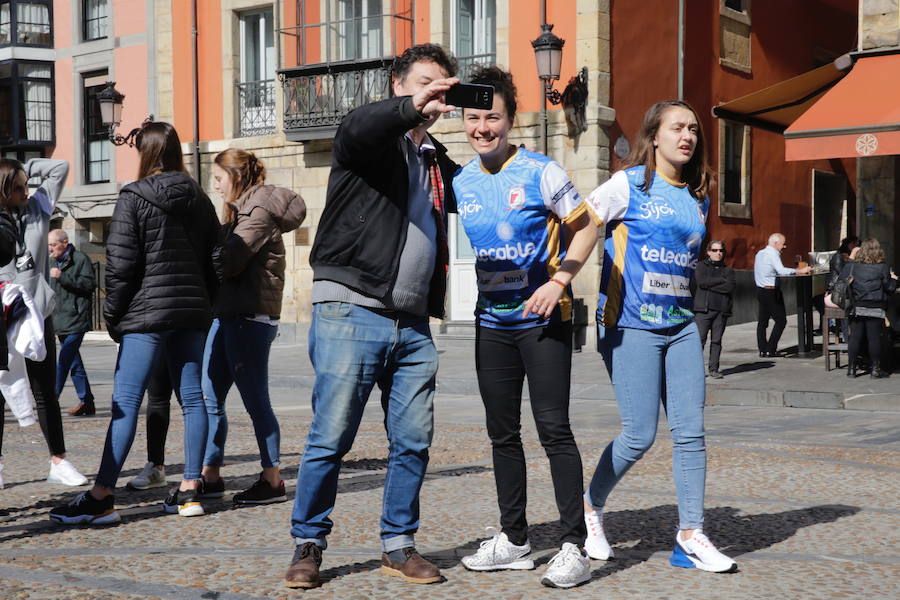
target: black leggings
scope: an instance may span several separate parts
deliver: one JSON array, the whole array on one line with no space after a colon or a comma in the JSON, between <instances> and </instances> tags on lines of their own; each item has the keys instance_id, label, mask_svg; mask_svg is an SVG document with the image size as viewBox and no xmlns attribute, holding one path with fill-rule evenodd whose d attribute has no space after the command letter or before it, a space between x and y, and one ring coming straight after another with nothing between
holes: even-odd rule
<instances>
[{"instance_id":1,"label":"black leggings","mask_svg":"<svg viewBox=\"0 0 900 600\"><path fill-rule=\"evenodd\" d=\"M35 401L39 423L51 455L60 456L66 453L60 407L56 393L56 345L52 321L49 317L44 323L44 339L47 351L45 359L39 362L25 359L26 371ZM5 400L0 393L0 454L2 454L3 431L5 424Z\"/></svg>"},{"instance_id":2,"label":"black leggings","mask_svg":"<svg viewBox=\"0 0 900 600\"><path fill-rule=\"evenodd\" d=\"M166 360L161 356L154 367L147 390L147 396L148 400L146 412L147 446L147 460L155 465L165 465L165 446L170 420L170 402L173 391Z\"/></svg>"},{"instance_id":3,"label":"black leggings","mask_svg":"<svg viewBox=\"0 0 900 600\"><path fill-rule=\"evenodd\" d=\"M879 367L881 355L881 329L883 325L883 318L873 317L858 317L854 316L849 319L850 334L848 348L848 365L854 366L865 338L867 342L869 356L873 370Z\"/></svg>"},{"instance_id":4,"label":"black leggings","mask_svg":"<svg viewBox=\"0 0 900 600\"><path fill-rule=\"evenodd\" d=\"M485 406L487 431L491 441L495 476L502 529L513 544L522 545L528 539L526 515L526 463L520 435L521 406L523 382L527 373L530 395L530 402L539 438L549 459L556 500L562 527L561 543L570 542L582 547L586 536L582 496L583 488L582 462L569 423L569 392L571 365L572 325L568 322L548 326L519 330L501 330L478 326L476 337L476 369L481 396Z\"/></svg>"}]
</instances>

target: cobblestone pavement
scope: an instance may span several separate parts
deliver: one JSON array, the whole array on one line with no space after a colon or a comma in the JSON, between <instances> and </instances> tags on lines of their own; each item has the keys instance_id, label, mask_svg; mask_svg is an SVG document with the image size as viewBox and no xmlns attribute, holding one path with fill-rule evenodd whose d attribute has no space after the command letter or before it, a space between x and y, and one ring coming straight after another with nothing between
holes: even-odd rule
<instances>
[{"instance_id":1,"label":"cobblestone pavement","mask_svg":"<svg viewBox=\"0 0 900 600\"><path fill-rule=\"evenodd\" d=\"M625 478L607 505L606 525L617 559L592 562L593 581L568 592L541 587L539 578L556 547L559 530L547 462L528 416L523 421L529 464L529 538L539 557L536 572L472 573L462 568L458 558L475 550L486 526L498 525L496 497L480 399L473 396L439 395L436 404L436 433L428 479L422 490L422 528L417 538L419 549L442 567L446 582L428 587L409 584L379 574L378 525L386 451L378 404L373 402L343 470L334 517L336 524L323 564L325 585L310 591L289 591L280 583L291 556L290 502L262 507L232 509L230 495L250 485L259 469L253 431L237 396L231 395L226 498L206 504L208 515L190 520L161 512L165 488L133 493L121 487L116 499L124 522L107 528L66 528L49 523L47 511L80 491L47 483L46 447L37 426L20 430L8 413L4 449L6 489L0 490L0 598L173 598L237 600L264 598L364 599L495 598L514 600L549 598L899 598L900 589L900 413L751 406L711 406L707 410L709 456L706 531L722 550L738 559L740 572L722 576L668 565L676 520L668 429L662 420L657 444ZM572 418L588 478L603 447L617 433L618 411L607 393L573 401ZM292 500L297 466L310 414L308 392L277 387L274 400L282 429L284 472ZM96 418L64 418L72 462L92 477L97 467L109 416L110 384L95 384L100 410ZM174 414L169 439L169 480L174 486L181 472L181 419ZM143 419L120 484L135 474L145 461ZM61 399L65 408L74 402L69 388Z\"/></svg>"}]
</instances>

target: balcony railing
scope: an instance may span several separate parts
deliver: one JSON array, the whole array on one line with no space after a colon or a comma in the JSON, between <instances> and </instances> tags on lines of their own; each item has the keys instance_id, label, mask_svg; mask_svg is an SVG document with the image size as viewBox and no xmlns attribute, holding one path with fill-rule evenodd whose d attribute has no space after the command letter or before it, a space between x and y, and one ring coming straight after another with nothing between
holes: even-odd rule
<instances>
[{"instance_id":1,"label":"balcony railing","mask_svg":"<svg viewBox=\"0 0 900 600\"><path fill-rule=\"evenodd\" d=\"M274 80L260 80L236 84L238 95L239 117L239 137L245 137L270 134L275 131L276 121Z\"/></svg>"},{"instance_id":2,"label":"balcony railing","mask_svg":"<svg viewBox=\"0 0 900 600\"><path fill-rule=\"evenodd\" d=\"M326 64L309 65L279 70L279 77L283 80L284 95L284 131L289 140L300 141L332 137L344 116L354 108L389 97L391 57L359 61L350 61Z\"/></svg>"}]
</instances>

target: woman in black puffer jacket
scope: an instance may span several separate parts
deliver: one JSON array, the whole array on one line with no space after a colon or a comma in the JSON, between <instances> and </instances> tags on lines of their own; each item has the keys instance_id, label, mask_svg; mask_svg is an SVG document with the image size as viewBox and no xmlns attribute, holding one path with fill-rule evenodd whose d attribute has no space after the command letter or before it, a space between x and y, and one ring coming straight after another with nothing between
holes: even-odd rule
<instances>
[{"instance_id":1,"label":"woman in black puffer jacket","mask_svg":"<svg viewBox=\"0 0 900 600\"><path fill-rule=\"evenodd\" d=\"M199 499L200 473L208 428L201 388L201 370L205 337L212 318L212 294L216 280L210 256L219 236L218 218L208 197L185 172L178 135L170 124L159 122L146 124L135 139L140 155L139 180L123 188L114 210L107 247L105 318L110 335L120 343L114 379L112 417L95 486L65 506L51 510L51 518L57 522L102 524L118 521L112 493L132 443L141 402L156 360L161 356L167 361L174 388L180 392L185 427L185 464L183 480L164 501L164 510L184 516L203 515Z\"/></svg>"},{"instance_id":2,"label":"woman in black puffer jacket","mask_svg":"<svg viewBox=\"0 0 900 600\"><path fill-rule=\"evenodd\" d=\"M884 320L888 294L893 293L897 287L897 277L893 274L885 263L885 254L877 239L869 238L863 242L854 262L849 262L843 266L839 278L845 280L852 278L851 289L853 300L853 308L849 317L850 325L848 377L856 377L856 361L863 339L867 340L869 353L872 363L871 377L878 378L887 377L887 373L880 369L880 335Z\"/></svg>"}]
</instances>

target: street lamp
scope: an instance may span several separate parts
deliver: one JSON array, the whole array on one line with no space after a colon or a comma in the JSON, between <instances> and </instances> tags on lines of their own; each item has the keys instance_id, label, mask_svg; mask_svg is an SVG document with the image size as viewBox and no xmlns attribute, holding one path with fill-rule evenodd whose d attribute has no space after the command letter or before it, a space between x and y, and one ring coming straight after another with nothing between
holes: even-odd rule
<instances>
[{"instance_id":1,"label":"street lamp","mask_svg":"<svg viewBox=\"0 0 900 600\"><path fill-rule=\"evenodd\" d=\"M560 78L562 51L565 41L552 33L553 25L543 22L541 35L531 42L534 51L539 78L544 82L545 96L553 105L561 103L562 96L559 92L553 89L552 81Z\"/></svg>"},{"instance_id":2,"label":"street lamp","mask_svg":"<svg viewBox=\"0 0 900 600\"><path fill-rule=\"evenodd\" d=\"M136 128L130 131L128 135L124 137L116 133L116 128L121 124L123 103L125 96L115 89L115 82L109 81L104 89L96 95L100 107L101 121L104 126L108 127L109 133L109 141L115 145L119 146L127 144L131 148L134 144L134 138L141 128ZM142 125L153 121L153 115L150 115L142 124Z\"/></svg>"}]
</instances>

